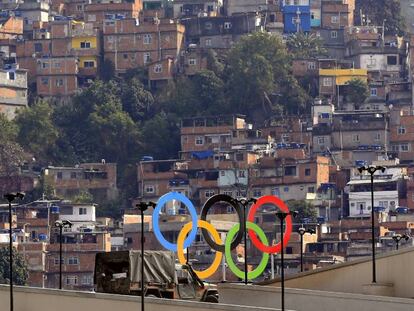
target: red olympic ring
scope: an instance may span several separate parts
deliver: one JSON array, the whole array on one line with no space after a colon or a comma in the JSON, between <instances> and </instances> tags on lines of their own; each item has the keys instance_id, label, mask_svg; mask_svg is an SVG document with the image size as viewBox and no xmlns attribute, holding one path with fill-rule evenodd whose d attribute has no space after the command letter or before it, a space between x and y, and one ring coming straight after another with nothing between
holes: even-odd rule
<instances>
[{"instance_id":1,"label":"red olympic ring","mask_svg":"<svg viewBox=\"0 0 414 311\"><path fill-rule=\"evenodd\" d=\"M258 199L256 203L252 206L249 212L247 220L254 223L254 219L258 208L264 204L269 203L274 205L284 212L289 213L289 208L279 197L268 195L269 196L264 196ZM251 228L248 232L251 240L254 246L261 251L268 254L280 252L281 250L281 242L280 242L273 246L265 246L258 238L255 232ZM286 218L286 222L283 241L284 247L286 247L290 239L291 234L292 230L292 218L290 214Z\"/></svg>"}]
</instances>

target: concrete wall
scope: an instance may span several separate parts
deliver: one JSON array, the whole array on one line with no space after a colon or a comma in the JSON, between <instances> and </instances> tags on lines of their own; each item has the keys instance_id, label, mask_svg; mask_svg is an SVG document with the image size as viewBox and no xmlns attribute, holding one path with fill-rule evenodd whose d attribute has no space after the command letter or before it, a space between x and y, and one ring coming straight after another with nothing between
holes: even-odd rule
<instances>
[{"instance_id":1,"label":"concrete wall","mask_svg":"<svg viewBox=\"0 0 414 311\"><path fill-rule=\"evenodd\" d=\"M139 310L140 306L140 298L131 296L103 294L69 291L62 291L50 289L38 289L27 287L15 287L14 296L14 311L50 311L57 310L62 311L85 310L114 311L114 310L131 311ZM194 310L205 311L209 310L224 311L274 311L280 309L242 306L236 305L203 303L178 300L173 300L150 298L146 298L146 311L190 311ZM1 310L6 310L9 306L9 287L5 285L0 285L0 292Z\"/></svg>"},{"instance_id":2,"label":"concrete wall","mask_svg":"<svg viewBox=\"0 0 414 311\"><path fill-rule=\"evenodd\" d=\"M300 311L316 310L321 311L330 311L334 310L341 311L353 311L357 310L370 311L405 311L414 310L414 301L410 299L395 298L341 293L325 292L310 290L285 289L285 307L290 310L293 309ZM236 303L247 305L265 307L280 307L280 288L274 288L266 286L258 286L250 285L246 286L239 284L221 284L219 288L220 297L224 303Z\"/></svg>"},{"instance_id":3,"label":"concrete wall","mask_svg":"<svg viewBox=\"0 0 414 311\"><path fill-rule=\"evenodd\" d=\"M370 258L365 258L345 263L296 275L287 277L285 283L286 287L348 293L360 294L365 292L364 285L370 284L372 280L372 264ZM376 263L377 267L377 282L380 284L393 284L393 293L395 297L410 298L414 298L414 288L411 283L414 278L414 269L412 265L414 261L414 248L407 248L407 249L396 251L382 255L378 255ZM265 283L278 287L279 285L279 280L277 279Z\"/></svg>"}]
</instances>

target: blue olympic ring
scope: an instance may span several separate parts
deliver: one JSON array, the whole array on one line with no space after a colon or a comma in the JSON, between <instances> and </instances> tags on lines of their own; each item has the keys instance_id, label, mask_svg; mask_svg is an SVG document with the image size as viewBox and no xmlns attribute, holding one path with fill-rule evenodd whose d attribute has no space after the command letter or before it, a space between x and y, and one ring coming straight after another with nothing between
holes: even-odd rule
<instances>
[{"instance_id":1,"label":"blue olympic ring","mask_svg":"<svg viewBox=\"0 0 414 311\"><path fill-rule=\"evenodd\" d=\"M171 192L164 195L158 200L157 204L153 213L152 221L153 225L153 230L155 235L162 246L170 251L177 252L177 244L172 243L166 240L160 230L159 225L159 217L162 207L169 201L173 200L177 200L181 202L186 206L189 211L191 218L192 224L192 228L188 236L184 242L184 248L188 248L192 244L196 237L198 227L197 225L198 221L198 217L197 212L193 204L187 197L180 193L176 192Z\"/></svg>"}]
</instances>

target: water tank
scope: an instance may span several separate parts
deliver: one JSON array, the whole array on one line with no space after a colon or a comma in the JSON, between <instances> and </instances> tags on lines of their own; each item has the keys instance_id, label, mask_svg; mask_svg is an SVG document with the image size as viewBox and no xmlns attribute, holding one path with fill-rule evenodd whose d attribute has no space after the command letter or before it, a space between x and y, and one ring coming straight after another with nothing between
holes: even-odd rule
<instances>
[{"instance_id":1,"label":"water tank","mask_svg":"<svg viewBox=\"0 0 414 311\"><path fill-rule=\"evenodd\" d=\"M41 241L46 241L47 239L47 235L45 234L39 234L38 238L40 242Z\"/></svg>"}]
</instances>

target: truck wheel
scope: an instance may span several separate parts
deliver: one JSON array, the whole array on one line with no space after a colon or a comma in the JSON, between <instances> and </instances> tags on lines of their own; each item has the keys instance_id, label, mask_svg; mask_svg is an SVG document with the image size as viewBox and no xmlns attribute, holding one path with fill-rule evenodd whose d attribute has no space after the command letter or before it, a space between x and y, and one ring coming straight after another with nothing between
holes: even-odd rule
<instances>
[{"instance_id":1,"label":"truck wheel","mask_svg":"<svg viewBox=\"0 0 414 311\"><path fill-rule=\"evenodd\" d=\"M213 303L217 303L219 302L217 297L212 295L210 295L205 298L205 302Z\"/></svg>"}]
</instances>

